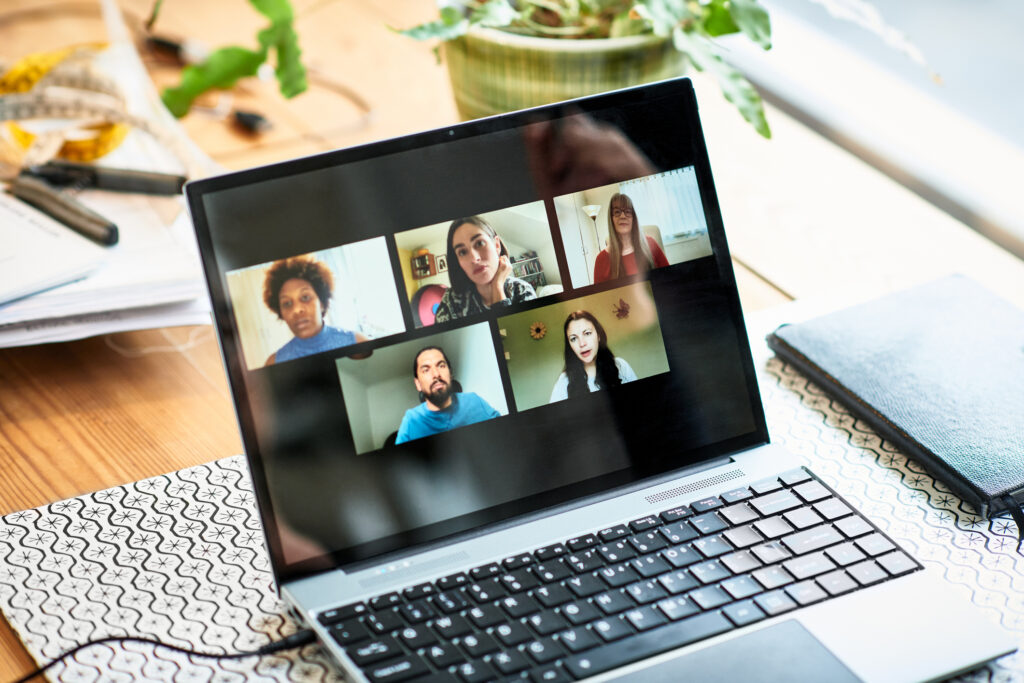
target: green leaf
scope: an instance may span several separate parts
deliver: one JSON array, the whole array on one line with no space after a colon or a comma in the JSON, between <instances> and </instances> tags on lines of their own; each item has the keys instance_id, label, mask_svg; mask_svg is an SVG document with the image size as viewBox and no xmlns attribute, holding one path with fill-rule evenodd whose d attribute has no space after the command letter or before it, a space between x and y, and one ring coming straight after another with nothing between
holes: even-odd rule
<instances>
[{"instance_id":1,"label":"green leaf","mask_svg":"<svg viewBox=\"0 0 1024 683\"><path fill-rule=\"evenodd\" d=\"M285 22L290 23L294 17L293 9L289 0L249 0L250 4L258 11L270 20L272 24L276 24Z\"/></svg>"},{"instance_id":2,"label":"green leaf","mask_svg":"<svg viewBox=\"0 0 1024 683\"><path fill-rule=\"evenodd\" d=\"M731 34L741 31L733 19L729 9L729 0L713 0L709 4L704 7L704 28L707 34L711 36L717 36Z\"/></svg>"},{"instance_id":3,"label":"green leaf","mask_svg":"<svg viewBox=\"0 0 1024 683\"><path fill-rule=\"evenodd\" d=\"M654 33L661 36L667 36L672 35L673 31L685 21L691 21L695 18L687 6L685 0L638 0L633 7L636 13L649 22Z\"/></svg>"},{"instance_id":4,"label":"green leaf","mask_svg":"<svg viewBox=\"0 0 1024 683\"><path fill-rule=\"evenodd\" d=\"M212 88L230 88L241 78L254 75L266 58L266 51L257 52L237 46L230 46L217 50L209 55L203 62L186 67L183 71L181 83L177 87L165 89L162 94L162 99L165 105L176 117L184 116L198 96Z\"/></svg>"},{"instance_id":5,"label":"green leaf","mask_svg":"<svg viewBox=\"0 0 1024 683\"><path fill-rule=\"evenodd\" d=\"M771 48L771 34L770 21L767 11L757 3L757 0L730 0L730 15L742 32L758 45L767 50Z\"/></svg>"},{"instance_id":6,"label":"green leaf","mask_svg":"<svg viewBox=\"0 0 1024 683\"><path fill-rule=\"evenodd\" d=\"M488 0L472 12L469 19L471 25L477 25L487 27L502 27L507 26L520 17L519 13L509 4L508 0Z\"/></svg>"},{"instance_id":7,"label":"green leaf","mask_svg":"<svg viewBox=\"0 0 1024 683\"><path fill-rule=\"evenodd\" d=\"M300 60L301 52L298 42L298 37L291 20L285 20L274 24L258 34L258 39L265 52L274 49L276 56L275 75L278 81L279 89L284 97L291 98L307 90L306 70Z\"/></svg>"},{"instance_id":8,"label":"green leaf","mask_svg":"<svg viewBox=\"0 0 1024 683\"><path fill-rule=\"evenodd\" d=\"M679 27L673 33L674 46L689 56L696 69L712 74L717 80L725 98L736 106L743 117L752 124L759 134L766 138L771 138L771 133L766 118L761 98L751 84L735 69L729 65L714 51L714 47L709 40L693 31L688 32Z\"/></svg>"},{"instance_id":9,"label":"green leaf","mask_svg":"<svg viewBox=\"0 0 1024 683\"><path fill-rule=\"evenodd\" d=\"M457 38L465 34L470 25L469 20L465 18L458 8L451 6L446 6L441 9L440 18L434 21L418 25L408 29L400 30L399 33L413 39L422 41L435 39L445 41Z\"/></svg>"}]
</instances>

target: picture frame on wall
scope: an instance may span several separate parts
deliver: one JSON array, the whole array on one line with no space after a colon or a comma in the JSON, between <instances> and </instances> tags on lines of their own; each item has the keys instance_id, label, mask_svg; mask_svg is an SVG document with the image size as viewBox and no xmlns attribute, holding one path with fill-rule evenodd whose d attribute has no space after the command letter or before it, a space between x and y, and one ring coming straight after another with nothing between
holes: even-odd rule
<instances>
[{"instance_id":1,"label":"picture frame on wall","mask_svg":"<svg viewBox=\"0 0 1024 683\"><path fill-rule=\"evenodd\" d=\"M436 272L441 273L448 271L447 264L447 255L438 255L435 262L436 266Z\"/></svg>"}]
</instances>

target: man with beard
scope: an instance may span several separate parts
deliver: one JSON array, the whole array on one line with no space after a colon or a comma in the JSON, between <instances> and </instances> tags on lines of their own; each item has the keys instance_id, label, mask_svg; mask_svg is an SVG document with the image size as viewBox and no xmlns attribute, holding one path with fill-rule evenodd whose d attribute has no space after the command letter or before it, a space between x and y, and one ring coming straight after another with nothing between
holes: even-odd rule
<instances>
[{"instance_id":1,"label":"man with beard","mask_svg":"<svg viewBox=\"0 0 1024 683\"><path fill-rule=\"evenodd\" d=\"M443 349L436 346L429 346L420 350L415 357L413 367L414 383L421 397L421 404L406 411L399 428L395 443L401 443L500 416L501 414L475 393L456 391L452 377L451 365Z\"/></svg>"}]
</instances>

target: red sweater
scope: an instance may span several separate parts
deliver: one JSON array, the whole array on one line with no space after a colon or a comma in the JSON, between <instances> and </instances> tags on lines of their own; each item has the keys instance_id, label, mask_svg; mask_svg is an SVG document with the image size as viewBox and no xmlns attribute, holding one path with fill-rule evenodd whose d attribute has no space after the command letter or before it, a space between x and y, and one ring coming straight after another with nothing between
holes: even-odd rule
<instances>
[{"instance_id":1,"label":"red sweater","mask_svg":"<svg viewBox=\"0 0 1024 683\"><path fill-rule=\"evenodd\" d=\"M594 284L608 280L611 275L611 262L607 250L602 250L596 258L594 268ZM657 268L668 266L669 264L663 252L654 239L648 236L646 241L654 263L652 267ZM636 250L632 253L622 256L622 266L626 275L634 275L638 272L635 259Z\"/></svg>"}]
</instances>

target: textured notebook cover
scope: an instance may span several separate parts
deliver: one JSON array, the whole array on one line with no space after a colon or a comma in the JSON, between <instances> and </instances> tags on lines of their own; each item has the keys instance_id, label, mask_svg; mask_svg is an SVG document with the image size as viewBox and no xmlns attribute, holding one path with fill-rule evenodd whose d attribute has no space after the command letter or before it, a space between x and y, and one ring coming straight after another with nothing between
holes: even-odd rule
<instances>
[{"instance_id":1,"label":"textured notebook cover","mask_svg":"<svg viewBox=\"0 0 1024 683\"><path fill-rule=\"evenodd\" d=\"M919 460L961 496L985 512L996 512L1012 507L1002 498L1024 488L1024 313L964 276L952 276L801 323L781 326L768 337L768 344L780 357L799 368L906 453Z\"/></svg>"}]
</instances>

